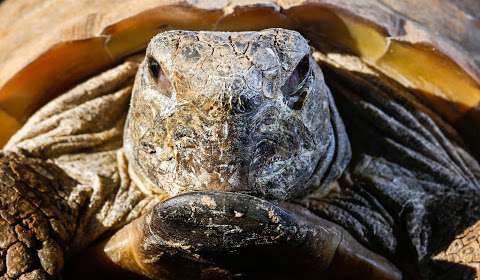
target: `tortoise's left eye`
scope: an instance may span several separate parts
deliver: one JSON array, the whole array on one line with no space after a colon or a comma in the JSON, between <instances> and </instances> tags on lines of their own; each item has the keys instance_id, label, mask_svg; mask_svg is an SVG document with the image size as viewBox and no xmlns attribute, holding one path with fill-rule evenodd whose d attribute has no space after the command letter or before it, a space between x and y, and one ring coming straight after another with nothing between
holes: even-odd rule
<instances>
[{"instance_id":1,"label":"tortoise's left eye","mask_svg":"<svg viewBox=\"0 0 480 280\"><path fill-rule=\"evenodd\" d=\"M150 73L155 80L157 80L158 79L161 72L161 68L159 63L154 58L150 57L148 59L148 66Z\"/></svg>"},{"instance_id":2,"label":"tortoise's left eye","mask_svg":"<svg viewBox=\"0 0 480 280\"><path fill-rule=\"evenodd\" d=\"M305 55L296 67L281 89L285 103L293 110L300 110L303 106L304 101L306 97L309 85L309 81L312 76L312 68L311 68L309 55Z\"/></svg>"}]
</instances>

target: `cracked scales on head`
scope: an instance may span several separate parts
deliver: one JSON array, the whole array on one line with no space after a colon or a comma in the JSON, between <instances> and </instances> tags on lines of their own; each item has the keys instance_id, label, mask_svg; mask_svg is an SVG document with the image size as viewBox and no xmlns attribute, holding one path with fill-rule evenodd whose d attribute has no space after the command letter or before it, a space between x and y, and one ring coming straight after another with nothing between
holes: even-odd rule
<instances>
[{"instance_id":1,"label":"cracked scales on head","mask_svg":"<svg viewBox=\"0 0 480 280\"><path fill-rule=\"evenodd\" d=\"M329 91L325 85L321 71L312 58L308 43L298 32L281 29L269 29L258 32L241 32L237 33L174 31L159 34L149 44L145 61L138 71L124 138L125 150L131 164L130 174L141 182L146 192L154 193L162 190L174 195L187 191L211 189L252 193L268 198L287 199L312 191L312 187L328 183L342 171L349 157L348 142Z\"/></svg>"}]
</instances>

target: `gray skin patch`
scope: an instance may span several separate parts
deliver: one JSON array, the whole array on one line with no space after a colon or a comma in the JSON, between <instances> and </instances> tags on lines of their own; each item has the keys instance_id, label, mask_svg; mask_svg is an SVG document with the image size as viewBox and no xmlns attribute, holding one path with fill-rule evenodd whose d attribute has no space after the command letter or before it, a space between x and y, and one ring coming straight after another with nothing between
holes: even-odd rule
<instances>
[{"instance_id":1,"label":"gray skin patch","mask_svg":"<svg viewBox=\"0 0 480 280\"><path fill-rule=\"evenodd\" d=\"M172 31L159 34L151 40L147 50L146 57L137 74L124 137L124 143L132 175L142 184L145 191L154 193L164 191L173 196L187 191L214 190L245 192L266 198L285 199L300 196L332 181L342 172L350 158L350 151L347 137L320 69L311 56L309 44L298 32L283 29L270 29L257 32L240 32L236 33L214 32Z\"/></svg>"}]
</instances>

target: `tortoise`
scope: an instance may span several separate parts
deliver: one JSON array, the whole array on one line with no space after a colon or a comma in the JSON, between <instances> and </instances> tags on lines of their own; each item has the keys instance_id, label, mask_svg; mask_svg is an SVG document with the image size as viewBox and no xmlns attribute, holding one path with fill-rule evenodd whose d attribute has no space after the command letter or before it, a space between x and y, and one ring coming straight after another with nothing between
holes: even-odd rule
<instances>
[{"instance_id":1,"label":"tortoise","mask_svg":"<svg viewBox=\"0 0 480 280\"><path fill-rule=\"evenodd\" d=\"M476 62L468 60L468 53L475 53L475 44L455 45L464 41L462 32L430 38L428 18L423 29L398 14L392 14L371 0L350 6L337 0L332 3L182 3L154 8L146 1L144 5L124 4L135 9L123 13L144 12L108 28L108 60L102 55L98 37L57 45L33 61L4 84L1 93L5 124L19 122L45 101L76 82L80 83L39 109L9 141L1 155L1 270L5 279L37 279L60 278L65 259L80 254L65 277L72 278L90 267L92 275L99 277L99 270L126 277L124 270L153 279L303 278L364 279L467 279L476 277L479 165L459 132L472 133L454 122L467 109L445 104L428 95L433 90L463 104L474 101L478 88L475 80ZM417 32L424 44L415 45L408 35L403 43L391 38L383 58L372 45L352 45L352 37L385 40L384 30L363 21L374 15L377 24L388 15L394 18L385 25L403 23L402 32ZM388 55L391 51L423 58L414 75ZM261 29L249 32L177 31L163 32L153 38L145 54L124 58L140 50L159 29L241 30ZM66 51L73 56L52 67L45 66ZM100 56L75 69L70 63L85 60L90 54ZM353 34L346 39L338 25L340 18ZM1 6L3 14L14 10L17 4L8 1ZM46 92L20 104L16 99L37 92ZM78 81L113 64L117 65L83 82ZM300 30L318 51L311 53L305 37L290 29ZM439 72L442 76L422 76L425 69ZM353 22L346 10L363 18ZM189 19L168 22L181 14ZM330 23L334 33L318 23ZM434 50L424 45L425 41L437 46ZM49 48L48 38L39 45ZM430 68L436 65L448 65L442 69ZM280 27L288 29L262 29L266 27ZM465 95L455 96L460 88ZM51 75L59 79L42 79Z\"/></svg>"}]
</instances>

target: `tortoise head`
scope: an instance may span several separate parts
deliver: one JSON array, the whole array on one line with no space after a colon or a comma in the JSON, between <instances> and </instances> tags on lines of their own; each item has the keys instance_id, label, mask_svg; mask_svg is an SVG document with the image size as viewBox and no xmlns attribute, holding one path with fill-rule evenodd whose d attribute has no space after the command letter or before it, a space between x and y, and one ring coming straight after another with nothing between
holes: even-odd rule
<instances>
[{"instance_id":1,"label":"tortoise head","mask_svg":"<svg viewBox=\"0 0 480 280\"><path fill-rule=\"evenodd\" d=\"M341 172L349 160L350 152L345 133L320 69L311 56L309 44L298 32L282 29L269 29L257 32L209 32L171 31L159 34L151 40L147 50L146 57L137 74L124 139L125 150L130 163L130 173L149 191L162 190L174 195L187 191L208 190L238 191L276 199L286 199L300 195L330 181Z\"/></svg>"}]
</instances>

